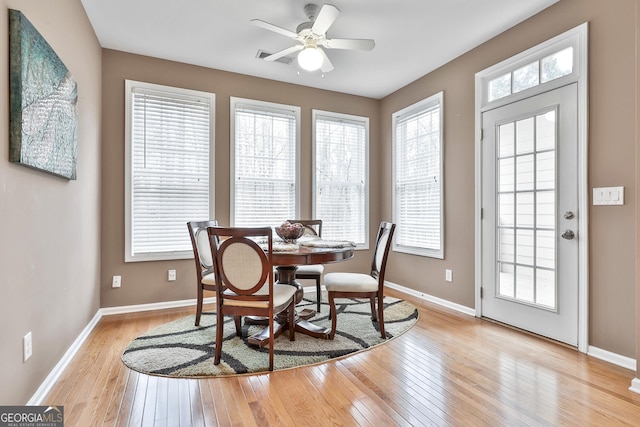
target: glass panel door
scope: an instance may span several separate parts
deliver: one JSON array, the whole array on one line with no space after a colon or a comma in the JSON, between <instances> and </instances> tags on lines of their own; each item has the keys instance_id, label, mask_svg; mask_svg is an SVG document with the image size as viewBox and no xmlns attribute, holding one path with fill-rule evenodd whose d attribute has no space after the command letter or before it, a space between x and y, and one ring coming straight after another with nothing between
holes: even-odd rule
<instances>
[{"instance_id":1,"label":"glass panel door","mask_svg":"<svg viewBox=\"0 0 640 427\"><path fill-rule=\"evenodd\" d=\"M556 289L555 270L556 258L554 237L556 232L555 206L556 190L555 186L556 152L556 109L552 108L530 116L498 125L497 158L497 231L498 253L497 259L498 283L496 290L499 297L556 310Z\"/></svg>"},{"instance_id":2,"label":"glass panel door","mask_svg":"<svg viewBox=\"0 0 640 427\"><path fill-rule=\"evenodd\" d=\"M482 286L481 301L482 316L573 345L577 345L578 329L578 234L580 216L578 210L578 183L577 92L576 85L572 84L484 112L482 116L483 139L482 144Z\"/></svg>"}]
</instances>

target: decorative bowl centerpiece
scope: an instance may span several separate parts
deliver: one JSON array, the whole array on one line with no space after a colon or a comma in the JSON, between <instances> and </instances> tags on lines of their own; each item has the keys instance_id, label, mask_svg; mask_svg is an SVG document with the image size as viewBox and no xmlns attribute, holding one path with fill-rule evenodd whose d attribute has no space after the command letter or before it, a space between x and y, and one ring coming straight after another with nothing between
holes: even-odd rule
<instances>
[{"instance_id":1,"label":"decorative bowl centerpiece","mask_svg":"<svg viewBox=\"0 0 640 427\"><path fill-rule=\"evenodd\" d=\"M275 231L278 236L286 243L295 243L297 239L301 237L304 233L305 229L303 225L299 223L290 223L286 221L278 227L275 227Z\"/></svg>"}]
</instances>

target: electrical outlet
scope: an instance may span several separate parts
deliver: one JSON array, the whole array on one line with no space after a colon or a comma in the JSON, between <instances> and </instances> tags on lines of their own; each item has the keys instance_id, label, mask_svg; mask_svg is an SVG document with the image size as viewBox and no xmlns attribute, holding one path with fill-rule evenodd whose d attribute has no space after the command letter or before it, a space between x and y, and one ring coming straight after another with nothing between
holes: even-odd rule
<instances>
[{"instance_id":1,"label":"electrical outlet","mask_svg":"<svg viewBox=\"0 0 640 427\"><path fill-rule=\"evenodd\" d=\"M121 276L113 276L112 281L112 288L120 288L121 286Z\"/></svg>"},{"instance_id":2,"label":"electrical outlet","mask_svg":"<svg viewBox=\"0 0 640 427\"><path fill-rule=\"evenodd\" d=\"M170 269L172 270L168 270L168 281L176 281L177 277L177 275L176 270Z\"/></svg>"},{"instance_id":3,"label":"electrical outlet","mask_svg":"<svg viewBox=\"0 0 640 427\"><path fill-rule=\"evenodd\" d=\"M23 359L25 363L32 355L32 334L33 333L29 332L23 337Z\"/></svg>"},{"instance_id":4,"label":"electrical outlet","mask_svg":"<svg viewBox=\"0 0 640 427\"><path fill-rule=\"evenodd\" d=\"M452 270L448 269L446 269L445 272L445 280L448 282L452 282Z\"/></svg>"}]
</instances>

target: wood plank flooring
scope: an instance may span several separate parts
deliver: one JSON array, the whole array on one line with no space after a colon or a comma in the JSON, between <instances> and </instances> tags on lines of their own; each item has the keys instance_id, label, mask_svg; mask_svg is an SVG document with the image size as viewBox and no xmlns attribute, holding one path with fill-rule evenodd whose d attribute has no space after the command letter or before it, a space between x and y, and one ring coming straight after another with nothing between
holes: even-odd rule
<instances>
[{"instance_id":1,"label":"wood plank flooring","mask_svg":"<svg viewBox=\"0 0 640 427\"><path fill-rule=\"evenodd\" d=\"M389 294L410 300L420 308L420 320L408 332L383 345L356 355L314 366L258 375L205 379L174 379L144 375L127 369L120 360L121 352L133 338L153 327L195 312L194 307L103 317L81 349L42 404L64 406L66 427L79 426L399 426L640 426L640 395L627 390L636 373L593 358L559 344L423 302L390 290Z\"/></svg>"}]
</instances>

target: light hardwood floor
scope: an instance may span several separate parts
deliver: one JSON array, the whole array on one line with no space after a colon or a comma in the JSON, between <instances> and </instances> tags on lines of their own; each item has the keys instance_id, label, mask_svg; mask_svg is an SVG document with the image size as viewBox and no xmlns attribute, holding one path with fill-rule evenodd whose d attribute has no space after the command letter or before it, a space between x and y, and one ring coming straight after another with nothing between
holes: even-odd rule
<instances>
[{"instance_id":1,"label":"light hardwood floor","mask_svg":"<svg viewBox=\"0 0 640 427\"><path fill-rule=\"evenodd\" d=\"M640 395L627 390L635 373L582 354L573 349L479 319L461 314L390 291L391 295L407 298L419 306L420 320L409 331L385 344L356 355L314 366L275 372L269 374L206 379L171 379L140 374L125 367L119 359L124 348L135 337L153 327L195 312L194 308L178 309L103 317L73 361L42 404L64 405L65 426L250 426L278 425L283 426L426 426L430 425L475 426L605 426L640 425Z\"/></svg>"}]
</instances>

